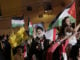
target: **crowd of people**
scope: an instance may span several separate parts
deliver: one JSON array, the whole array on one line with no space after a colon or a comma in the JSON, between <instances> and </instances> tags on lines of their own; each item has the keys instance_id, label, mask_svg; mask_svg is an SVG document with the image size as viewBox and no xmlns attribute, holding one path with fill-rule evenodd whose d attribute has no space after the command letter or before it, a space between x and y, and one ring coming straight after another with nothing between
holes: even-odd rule
<instances>
[{"instance_id":1,"label":"crowd of people","mask_svg":"<svg viewBox=\"0 0 80 60\"><path fill-rule=\"evenodd\" d=\"M29 39L25 40L27 41L22 42L20 46L16 46L18 47L12 49L13 55L13 59L16 60L80 60L80 24L79 24L76 26L72 24L71 25L70 19L69 17L65 17L62 21L62 25L59 29L55 27L58 31L56 34L59 36L55 39L57 40L51 41L53 40L46 39L45 32L43 28L39 26L34 29L36 31L33 31L33 36L29 36ZM2 36L0 36L0 60L11 60L11 47L9 41L8 43L9 38L10 37L6 35L6 36L4 35ZM27 52L26 51L26 55L24 58L24 52L26 50ZM25 49L24 49L24 44L26 47L27 48Z\"/></svg>"}]
</instances>

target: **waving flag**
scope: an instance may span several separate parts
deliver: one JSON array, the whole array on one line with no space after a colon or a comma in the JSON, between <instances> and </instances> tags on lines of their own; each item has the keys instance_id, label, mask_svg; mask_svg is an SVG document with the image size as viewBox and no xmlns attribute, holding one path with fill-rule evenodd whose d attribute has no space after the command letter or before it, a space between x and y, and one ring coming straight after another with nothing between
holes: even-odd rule
<instances>
[{"instance_id":1,"label":"waving flag","mask_svg":"<svg viewBox=\"0 0 80 60\"><path fill-rule=\"evenodd\" d=\"M22 43L22 41L27 39L27 35L23 34L25 33L25 28L23 27L21 27L18 31L17 33L12 32L12 33L9 38L9 43L10 43L12 48L16 47Z\"/></svg>"},{"instance_id":2,"label":"waving flag","mask_svg":"<svg viewBox=\"0 0 80 60\"><path fill-rule=\"evenodd\" d=\"M52 41L55 41L57 38L57 34L56 36L57 32L57 29L55 28L53 29L52 29L48 31L47 30L45 34L46 38L47 39L48 39Z\"/></svg>"},{"instance_id":3,"label":"waving flag","mask_svg":"<svg viewBox=\"0 0 80 60\"><path fill-rule=\"evenodd\" d=\"M32 21L31 23L29 16L28 19L28 27L29 35L32 36L33 34L33 28Z\"/></svg>"},{"instance_id":4,"label":"waving flag","mask_svg":"<svg viewBox=\"0 0 80 60\"><path fill-rule=\"evenodd\" d=\"M72 17L76 19L76 12L75 3L75 1L71 7L68 12Z\"/></svg>"},{"instance_id":5,"label":"waving flag","mask_svg":"<svg viewBox=\"0 0 80 60\"><path fill-rule=\"evenodd\" d=\"M14 17L11 19L11 23L13 28L18 27L24 26L24 18L22 17Z\"/></svg>"},{"instance_id":6,"label":"waving flag","mask_svg":"<svg viewBox=\"0 0 80 60\"><path fill-rule=\"evenodd\" d=\"M55 27L59 27L62 26L62 21L65 17L69 16L71 23L75 23L76 21L75 17L76 18L75 3L74 2L73 4L72 4L67 7L61 12L57 15L59 16L56 16L56 17L50 24L48 29Z\"/></svg>"},{"instance_id":7,"label":"waving flag","mask_svg":"<svg viewBox=\"0 0 80 60\"><path fill-rule=\"evenodd\" d=\"M24 58L28 57L27 56L27 48L25 44L24 46Z\"/></svg>"}]
</instances>

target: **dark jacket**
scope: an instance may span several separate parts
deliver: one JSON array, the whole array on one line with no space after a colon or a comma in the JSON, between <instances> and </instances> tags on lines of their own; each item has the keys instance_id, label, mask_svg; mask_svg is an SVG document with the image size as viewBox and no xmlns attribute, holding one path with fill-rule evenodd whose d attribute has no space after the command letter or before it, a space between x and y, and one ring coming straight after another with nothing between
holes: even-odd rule
<instances>
[{"instance_id":1,"label":"dark jacket","mask_svg":"<svg viewBox=\"0 0 80 60\"><path fill-rule=\"evenodd\" d=\"M38 49L35 47L39 46L40 48L40 43L36 42L41 39L38 38L37 36L34 40L33 38L31 46L29 53L29 58L28 56L29 60L31 60L32 55L35 54L38 59L36 60L44 60L42 59L43 55L45 56L46 53L45 53L47 50L49 46L49 40L46 39L45 36L43 37L44 43L43 45L44 47L43 51L41 48ZM46 58L44 58L44 59L45 59Z\"/></svg>"}]
</instances>

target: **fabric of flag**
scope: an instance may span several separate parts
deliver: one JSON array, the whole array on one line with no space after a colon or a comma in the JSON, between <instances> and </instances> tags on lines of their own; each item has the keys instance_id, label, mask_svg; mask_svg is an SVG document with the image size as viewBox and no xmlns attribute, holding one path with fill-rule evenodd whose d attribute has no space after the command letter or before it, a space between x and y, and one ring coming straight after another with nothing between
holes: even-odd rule
<instances>
[{"instance_id":1,"label":"fabric of flag","mask_svg":"<svg viewBox=\"0 0 80 60\"><path fill-rule=\"evenodd\" d=\"M54 52L59 45L59 43L57 42L55 43L51 46L49 47L47 53L46 60L52 60L52 56Z\"/></svg>"},{"instance_id":2,"label":"fabric of flag","mask_svg":"<svg viewBox=\"0 0 80 60\"><path fill-rule=\"evenodd\" d=\"M32 36L33 34L33 28L32 21L31 23L29 16L28 19L28 27L29 35Z\"/></svg>"},{"instance_id":3,"label":"fabric of flag","mask_svg":"<svg viewBox=\"0 0 80 60\"><path fill-rule=\"evenodd\" d=\"M20 28L17 32L17 33L12 32L12 33L9 38L9 43L10 43L12 48L16 47L21 44L23 40L27 39L27 35L24 34L25 30L25 28L24 27L20 27Z\"/></svg>"},{"instance_id":4,"label":"fabric of flag","mask_svg":"<svg viewBox=\"0 0 80 60\"><path fill-rule=\"evenodd\" d=\"M16 38L16 34L13 33L15 32L12 32L9 38L9 42L12 48L16 47L17 45Z\"/></svg>"},{"instance_id":5,"label":"fabric of flag","mask_svg":"<svg viewBox=\"0 0 80 60\"><path fill-rule=\"evenodd\" d=\"M29 22L29 35L33 35L33 29L32 24L33 23Z\"/></svg>"},{"instance_id":6,"label":"fabric of flag","mask_svg":"<svg viewBox=\"0 0 80 60\"><path fill-rule=\"evenodd\" d=\"M72 11L71 7L75 7L74 3L72 4L67 7L61 12L57 15L59 16L56 16L56 17L50 24L48 29L55 27L59 27L62 26L62 21L65 17L69 16L71 23L75 23L76 22L75 17L74 19L75 15L75 9L73 9L74 13L74 17L71 15L71 11ZM69 14L69 12L70 12L70 13Z\"/></svg>"},{"instance_id":7,"label":"fabric of flag","mask_svg":"<svg viewBox=\"0 0 80 60\"><path fill-rule=\"evenodd\" d=\"M67 60L67 57L66 48L68 45L69 44L69 40L66 40L64 44L62 44L62 52L63 60Z\"/></svg>"},{"instance_id":8,"label":"fabric of flag","mask_svg":"<svg viewBox=\"0 0 80 60\"><path fill-rule=\"evenodd\" d=\"M11 19L11 23L13 28L18 27L24 26L24 18L22 17L14 17Z\"/></svg>"},{"instance_id":9,"label":"fabric of flag","mask_svg":"<svg viewBox=\"0 0 80 60\"><path fill-rule=\"evenodd\" d=\"M24 46L24 58L28 57L27 56L27 48L25 44Z\"/></svg>"},{"instance_id":10,"label":"fabric of flag","mask_svg":"<svg viewBox=\"0 0 80 60\"><path fill-rule=\"evenodd\" d=\"M63 26L62 25L62 21L65 17L69 16L71 23L75 23L76 20L67 12L71 9L70 8L66 8L61 14L58 18L56 22L54 23L53 27Z\"/></svg>"},{"instance_id":11,"label":"fabric of flag","mask_svg":"<svg viewBox=\"0 0 80 60\"><path fill-rule=\"evenodd\" d=\"M57 37L56 32L57 34L57 30L58 29L54 28L52 29L48 31L47 30L45 34L46 38L47 39L48 39L52 41L55 41Z\"/></svg>"},{"instance_id":12,"label":"fabric of flag","mask_svg":"<svg viewBox=\"0 0 80 60\"><path fill-rule=\"evenodd\" d=\"M75 1L69 10L68 13L73 17L76 19L76 12L75 3Z\"/></svg>"},{"instance_id":13,"label":"fabric of flag","mask_svg":"<svg viewBox=\"0 0 80 60\"><path fill-rule=\"evenodd\" d=\"M21 44L24 39L25 41L25 39L27 35L25 35L25 28L23 27L19 27L21 28L17 31L16 36L16 41L19 46Z\"/></svg>"}]
</instances>

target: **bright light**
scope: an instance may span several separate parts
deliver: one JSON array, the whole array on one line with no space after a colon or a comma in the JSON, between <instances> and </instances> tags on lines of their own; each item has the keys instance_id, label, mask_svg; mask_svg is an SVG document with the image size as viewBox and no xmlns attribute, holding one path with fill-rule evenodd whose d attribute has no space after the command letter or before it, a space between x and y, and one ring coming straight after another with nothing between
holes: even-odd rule
<instances>
[{"instance_id":1,"label":"bright light","mask_svg":"<svg viewBox=\"0 0 80 60\"><path fill-rule=\"evenodd\" d=\"M49 11L46 10L43 12L47 13Z\"/></svg>"}]
</instances>

